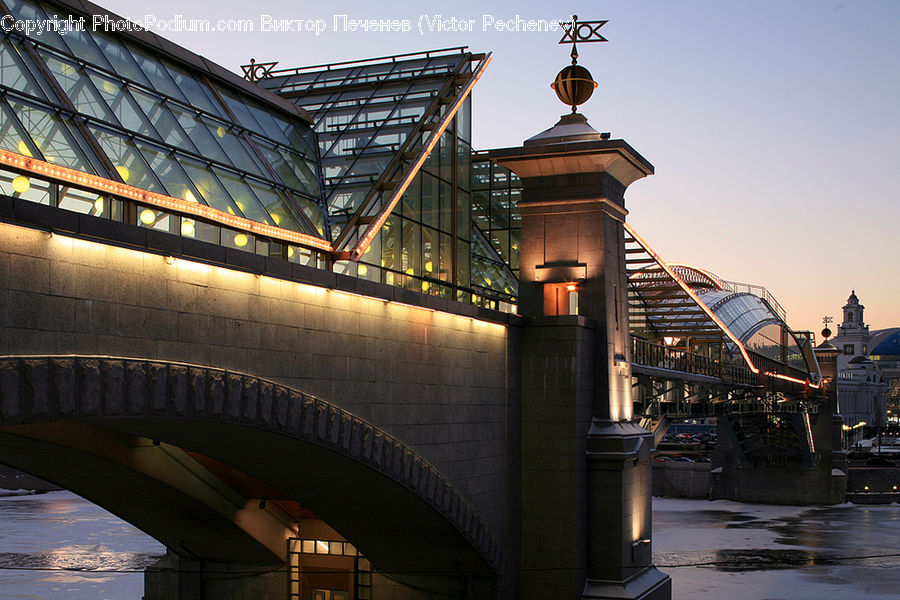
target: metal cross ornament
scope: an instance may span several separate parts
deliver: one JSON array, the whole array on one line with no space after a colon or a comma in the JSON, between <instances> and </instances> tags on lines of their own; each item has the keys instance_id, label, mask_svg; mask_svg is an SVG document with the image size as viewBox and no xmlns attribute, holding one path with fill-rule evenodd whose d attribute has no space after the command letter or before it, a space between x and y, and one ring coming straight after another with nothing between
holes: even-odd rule
<instances>
[{"instance_id":1,"label":"metal cross ornament","mask_svg":"<svg viewBox=\"0 0 900 600\"><path fill-rule=\"evenodd\" d=\"M577 59L578 55L576 45L579 42L605 42L609 41L599 33L599 29L608 22L608 20L594 21L584 21L578 22L578 15L573 15L571 21L565 22L559 22L564 32L558 44L572 44L572 65L577 64Z\"/></svg>"}]
</instances>

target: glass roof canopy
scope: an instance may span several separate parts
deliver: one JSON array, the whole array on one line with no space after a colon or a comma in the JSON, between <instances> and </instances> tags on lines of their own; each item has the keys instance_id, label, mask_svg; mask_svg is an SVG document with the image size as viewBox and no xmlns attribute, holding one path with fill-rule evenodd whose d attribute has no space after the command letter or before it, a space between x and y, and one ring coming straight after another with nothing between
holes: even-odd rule
<instances>
[{"instance_id":1,"label":"glass roof canopy","mask_svg":"<svg viewBox=\"0 0 900 600\"><path fill-rule=\"evenodd\" d=\"M211 207L222 213L325 240L328 236L321 194L315 137L301 110L265 101L261 93L247 91L235 75L238 86L201 65L184 63L123 34L110 35L88 28L60 34L51 29L27 37L16 31L0 34L0 148L8 151L166 196ZM144 208L138 217L140 224L203 239L203 224ZM109 218L113 204L70 188L63 188L57 206ZM54 9L32 0L1 0L0 9L16 18L45 20ZM1 175L0 193L28 196L27 182L13 185L13 176ZM84 10L67 4L67 10L76 15Z\"/></svg>"},{"instance_id":2,"label":"glass roof canopy","mask_svg":"<svg viewBox=\"0 0 900 600\"><path fill-rule=\"evenodd\" d=\"M808 373L817 381L819 376L818 364L813 353L811 339L790 329L783 317L783 310L767 292L762 296L742 290L759 287L725 281L708 271L687 265L665 264L626 224L626 269L628 274L630 326L632 333L652 341L745 363L752 369L767 368L774 361L792 369L796 375Z\"/></svg>"}]
</instances>

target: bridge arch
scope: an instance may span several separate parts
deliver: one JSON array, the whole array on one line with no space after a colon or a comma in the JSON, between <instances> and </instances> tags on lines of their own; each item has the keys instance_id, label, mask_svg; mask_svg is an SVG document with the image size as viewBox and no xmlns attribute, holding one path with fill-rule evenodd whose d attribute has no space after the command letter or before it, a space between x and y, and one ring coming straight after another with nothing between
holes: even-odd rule
<instances>
[{"instance_id":1,"label":"bridge arch","mask_svg":"<svg viewBox=\"0 0 900 600\"><path fill-rule=\"evenodd\" d=\"M209 457L259 481L288 498L296 499L355 544L380 570L423 573L465 573L487 575L496 572L500 559L499 546L469 502L432 466L398 440L338 406L290 388L254 376L204 366L139 359L96 356L0 356L0 450L4 459L41 477L48 474L35 450L59 457L73 451L80 459L70 462L71 469L97 469L111 461L91 461L92 445L121 442L124 436ZM161 540L150 517L143 519L110 502L96 502ZM77 488L78 472L73 472L66 486L92 500L97 490ZM120 462L108 475L141 478ZM259 562L265 562L264 539L249 552ZM192 559L227 560L227 556L206 556L189 548Z\"/></svg>"}]
</instances>

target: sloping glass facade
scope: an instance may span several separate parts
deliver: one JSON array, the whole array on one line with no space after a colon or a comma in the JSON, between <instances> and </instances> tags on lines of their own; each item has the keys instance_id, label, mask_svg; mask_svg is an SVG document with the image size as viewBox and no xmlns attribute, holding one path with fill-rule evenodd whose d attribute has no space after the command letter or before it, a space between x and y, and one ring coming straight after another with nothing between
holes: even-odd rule
<instances>
[{"instance_id":1,"label":"sloping glass facade","mask_svg":"<svg viewBox=\"0 0 900 600\"><path fill-rule=\"evenodd\" d=\"M211 207L223 213L324 239L329 235L322 203L315 136L300 112L270 104L196 66L180 62L123 35L112 35L86 28L61 34L51 28L28 36L14 29L0 35L0 148L155 193ZM45 182L6 171L0 174L0 193L24 197L78 211L250 250L250 235L224 232L201 220L179 217L146 206L129 211L119 202L94 193L63 186L52 188ZM59 10L31 0L3 0L3 12L19 20L46 20Z\"/></svg>"},{"instance_id":2,"label":"sloping glass facade","mask_svg":"<svg viewBox=\"0 0 900 600\"><path fill-rule=\"evenodd\" d=\"M451 116L447 111L473 76L473 65L485 58L460 48L326 65L269 71L258 83L306 109L314 120L322 159L324 188L336 251L352 251L373 219L389 204L394 190L407 174L417 173L370 244L356 261L338 260L335 271L465 302L471 301L471 117L470 99L466 98L417 172L416 160L438 125Z\"/></svg>"}]
</instances>

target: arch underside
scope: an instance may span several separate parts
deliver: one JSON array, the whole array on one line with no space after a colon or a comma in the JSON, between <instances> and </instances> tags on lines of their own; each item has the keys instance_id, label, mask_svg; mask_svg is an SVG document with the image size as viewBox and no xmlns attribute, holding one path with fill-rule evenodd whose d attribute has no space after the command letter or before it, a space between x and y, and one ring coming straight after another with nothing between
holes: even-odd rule
<instances>
[{"instance_id":1,"label":"arch underside","mask_svg":"<svg viewBox=\"0 0 900 600\"><path fill-rule=\"evenodd\" d=\"M226 487L192 458L199 454L265 485L267 499L298 502L347 538L382 571L491 576L499 562L499 548L471 506L432 466L387 434L334 405L259 378L207 367L132 359L71 356L67 357L0 357L0 460L70 489L137 526L185 558L258 564L283 561L282 539L295 533L290 516Z\"/></svg>"}]
</instances>

